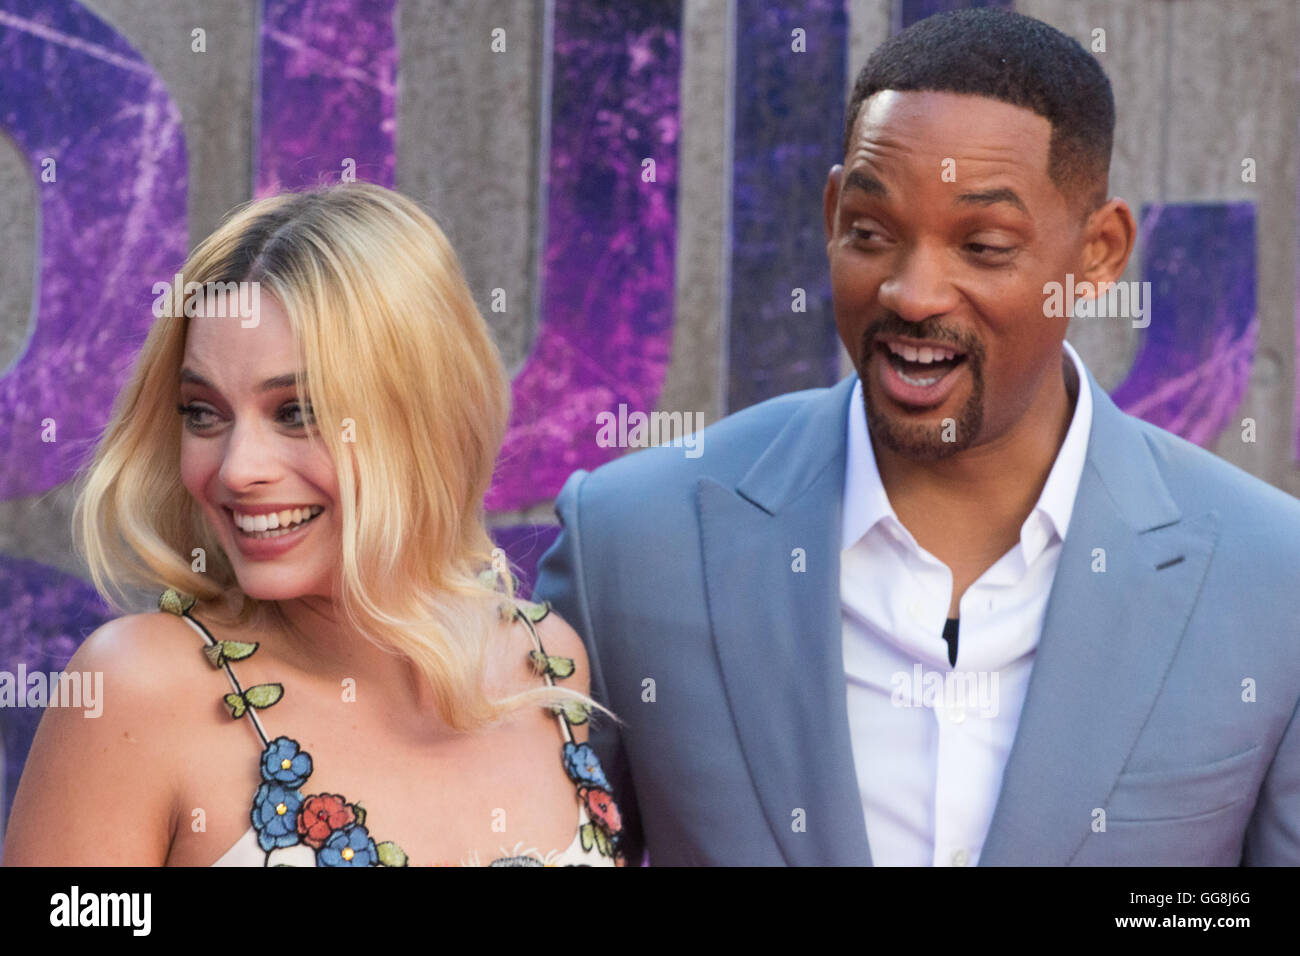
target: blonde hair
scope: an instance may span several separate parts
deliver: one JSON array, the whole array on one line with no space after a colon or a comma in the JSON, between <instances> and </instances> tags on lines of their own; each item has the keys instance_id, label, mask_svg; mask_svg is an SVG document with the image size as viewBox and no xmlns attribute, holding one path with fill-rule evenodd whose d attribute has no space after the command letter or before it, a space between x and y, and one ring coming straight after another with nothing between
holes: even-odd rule
<instances>
[{"instance_id":1,"label":"blonde hair","mask_svg":"<svg viewBox=\"0 0 1300 956\"><path fill-rule=\"evenodd\" d=\"M497 701L486 695L485 666L502 607L515 608L511 578L502 591L480 579L493 554L482 507L509 414L509 387L499 353L475 304L454 251L435 222L411 200L376 185L355 183L280 195L238 207L190 256L180 271L185 285L254 281L287 312L297 348L299 401L311 405L316 421L338 425L308 431L310 441L322 440L337 469L342 539L336 594L343 619L378 647L403 655L430 681L444 722L458 731L492 723L521 706L578 701L605 710L577 691L543 685ZM232 596L230 624L267 619L298 634L276 601L260 601L243 593L214 531L182 483L179 467L181 424L175 410L189 319L165 314L154 322L77 491L72 533L98 590L117 610L125 611L127 586L176 591L207 601ZM206 571L192 571L190 555L197 546L207 554ZM344 419L355 422L355 440L344 440Z\"/></svg>"}]
</instances>

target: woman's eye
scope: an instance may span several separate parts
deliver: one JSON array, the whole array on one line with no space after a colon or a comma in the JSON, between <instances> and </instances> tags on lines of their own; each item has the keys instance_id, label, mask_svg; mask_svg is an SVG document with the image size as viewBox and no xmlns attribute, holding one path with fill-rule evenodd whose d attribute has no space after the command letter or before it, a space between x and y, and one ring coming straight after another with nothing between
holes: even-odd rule
<instances>
[{"instance_id":1,"label":"woman's eye","mask_svg":"<svg viewBox=\"0 0 1300 956\"><path fill-rule=\"evenodd\" d=\"M184 418L186 426L195 431L202 431L211 427L212 422L201 423L196 420L197 416L213 414L212 410L192 403L177 404L177 410Z\"/></svg>"},{"instance_id":2,"label":"woman's eye","mask_svg":"<svg viewBox=\"0 0 1300 956\"><path fill-rule=\"evenodd\" d=\"M201 416L215 416L215 412L210 408L192 403L177 404L177 410L184 418L186 426L197 433L213 428L215 423L209 420L201 420ZM306 405L306 419L303 419L303 406L295 402L283 407L278 414L278 420L291 427L297 428L315 424L314 414L310 405Z\"/></svg>"},{"instance_id":3,"label":"woman's eye","mask_svg":"<svg viewBox=\"0 0 1300 956\"><path fill-rule=\"evenodd\" d=\"M849 229L855 240L865 241L869 241L874 238L879 239L881 235L878 230L854 226Z\"/></svg>"},{"instance_id":4,"label":"woman's eye","mask_svg":"<svg viewBox=\"0 0 1300 956\"><path fill-rule=\"evenodd\" d=\"M300 416L304 414L304 407L296 402L284 407L281 414L282 418L286 416ZM300 419L288 423L294 426L302 426L315 423L314 414L313 410L310 404L305 407L306 420Z\"/></svg>"}]
</instances>

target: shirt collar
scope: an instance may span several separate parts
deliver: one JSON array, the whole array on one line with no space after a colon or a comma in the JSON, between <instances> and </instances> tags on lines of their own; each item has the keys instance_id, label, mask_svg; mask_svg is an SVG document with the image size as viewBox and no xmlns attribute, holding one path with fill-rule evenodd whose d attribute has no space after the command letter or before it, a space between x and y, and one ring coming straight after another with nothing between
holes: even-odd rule
<instances>
[{"instance_id":1,"label":"shirt collar","mask_svg":"<svg viewBox=\"0 0 1300 956\"><path fill-rule=\"evenodd\" d=\"M1063 541L1069 525L1086 456L1092 418L1092 398L1087 372L1078 354L1068 342L1063 342L1063 350L1072 362L1078 376L1078 392L1070 425L1036 505L1022 527L1021 536L1026 552L1026 560L1030 561L1048 544L1045 536L1035 530L1045 520ZM879 522L888 517L901 526L883 487L866 424L860 378L848 403L846 464L842 518L842 549L849 549Z\"/></svg>"}]
</instances>

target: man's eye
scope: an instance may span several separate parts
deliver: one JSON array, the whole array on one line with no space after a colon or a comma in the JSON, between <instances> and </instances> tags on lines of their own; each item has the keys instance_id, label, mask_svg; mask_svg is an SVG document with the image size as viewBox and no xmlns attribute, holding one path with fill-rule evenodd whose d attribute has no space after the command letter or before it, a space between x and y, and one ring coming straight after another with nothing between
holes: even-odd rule
<instances>
[{"instance_id":1,"label":"man's eye","mask_svg":"<svg viewBox=\"0 0 1300 956\"><path fill-rule=\"evenodd\" d=\"M874 238L880 239L881 235L878 230L858 227L850 227L850 232L855 240L868 241Z\"/></svg>"},{"instance_id":2,"label":"man's eye","mask_svg":"<svg viewBox=\"0 0 1300 956\"><path fill-rule=\"evenodd\" d=\"M1001 255L1005 255L1014 251L1014 247L998 247L985 244L973 243L968 243L967 248L977 255L987 257L996 257Z\"/></svg>"}]
</instances>

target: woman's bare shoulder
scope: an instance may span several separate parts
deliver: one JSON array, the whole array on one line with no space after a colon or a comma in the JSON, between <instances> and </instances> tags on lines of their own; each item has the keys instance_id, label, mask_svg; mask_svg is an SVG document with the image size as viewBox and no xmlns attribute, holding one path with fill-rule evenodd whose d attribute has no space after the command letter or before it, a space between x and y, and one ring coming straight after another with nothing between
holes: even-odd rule
<instances>
[{"instance_id":1,"label":"woman's bare shoulder","mask_svg":"<svg viewBox=\"0 0 1300 956\"><path fill-rule=\"evenodd\" d=\"M66 706L51 687L49 704L44 712L21 779L6 834L5 863L88 865L161 865L168 853L185 759L182 744L195 715L194 679L202 677L202 661L196 659L203 641L184 623L164 612L126 615L106 622L86 638L62 671L80 692L79 706ZM87 798L96 811L92 814L82 812Z\"/></svg>"},{"instance_id":2,"label":"woman's bare shoulder","mask_svg":"<svg viewBox=\"0 0 1300 956\"><path fill-rule=\"evenodd\" d=\"M152 670L181 668L198 674L194 666L205 643L198 633L173 614L158 611L125 615L106 622L86 638L68 665L69 670L80 664L82 669L95 665L124 681L149 682Z\"/></svg>"},{"instance_id":3,"label":"woman's bare shoulder","mask_svg":"<svg viewBox=\"0 0 1300 956\"><path fill-rule=\"evenodd\" d=\"M498 625L501 629L500 640L495 643L499 650L489 668L488 683L494 693L517 693L536 688L543 680L530 655L536 649L526 623L520 616L505 617ZM572 672L556 680L556 685L588 694L590 681L586 653L580 638L556 612L550 611L546 616L532 625L547 656L567 658L573 662Z\"/></svg>"}]
</instances>

